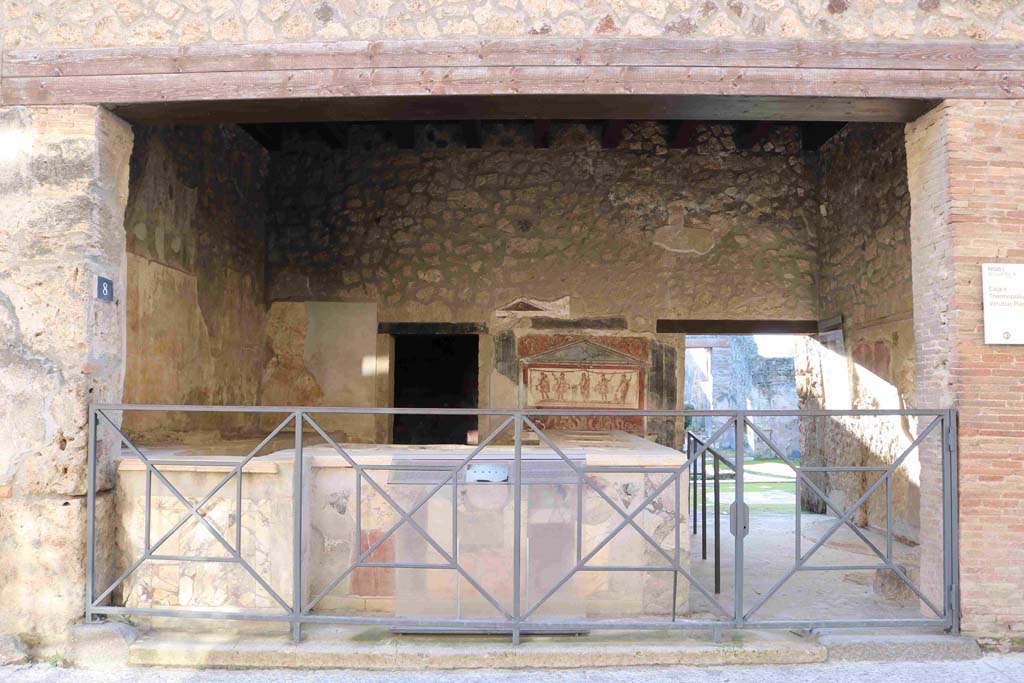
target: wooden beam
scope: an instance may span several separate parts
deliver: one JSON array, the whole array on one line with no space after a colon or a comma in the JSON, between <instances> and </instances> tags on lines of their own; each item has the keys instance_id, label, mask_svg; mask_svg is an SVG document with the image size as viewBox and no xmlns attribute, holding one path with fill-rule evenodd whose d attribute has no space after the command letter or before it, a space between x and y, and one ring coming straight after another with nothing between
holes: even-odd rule
<instances>
[{"instance_id":1,"label":"wooden beam","mask_svg":"<svg viewBox=\"0 0 1024 683\"><path fill-rule=\"evenodd\" d=\"M387 125L387 136L401 149L413 149L415 146L415 124L408 122L401 122L399 123L391 123Z\"/></svg>"},{"instance_id":2,"label":"wooden beam","mask_svg":"<svg viewBox=\"0 0 1024 683\"><path fill-rule=\"evenodd\" d=\"M3 55L5 78L145 74L255 72L287 70L388 68L392 67L629 66L724 67L842 70L1017 71L1022 70L1021 43L954 41L869 41L847 42L774 40L581 38L530 38L490 40L464 39L398 40L150 47L8 49Z\"/></svg>"},{"instance_id":3,"label":"wooden beam","mask_svg":"<svg viewBox=\"0 0 1024 683\"><path fill-rule=\"evenodd\" d=\"M281 131L289 131L307 139L317 139L329 148L340 149L346 147L346 140L333 128L333 124L322 122L308 122L306 123L294 123L271 125L265 126L269 128L275 128Z\"/></svg>"},{"instance_id":4,"label":"wooden beam","mask_svg":"<svg viewBox=\"0 0 1024 683\"><path fill-rule=\"evenodd\" d=\"M467 148L476 149L482 147L482 129L480 120L468 120L462 122L462 129L464 141Z\"/></svg>"},{"instance_id":5,"label":"wooden beam","mask_svg":"<svg viewBox=\"0 0 1024 683\"><path fill-rule=\"evenodd\" d=\"M801 125L802 150L807 151L817 151L824 144L840 131L847 124L844 122L812 122Z\"/></svg>"},{"instance_id":6,"label":"wooden beam","mask_svg":"<svg viewBox=\"0 0 1024 683\"><path fill-rule=\"evenodd\" d=\"M533 122L534 134L534 148L549 148L551 140L551 119L538 119Z\"/></svg>"},{"instance_id":7,"label":"wooden beam","mask_svg":"<svg viewBox=\"0 0 1024 683\"><path fill-rule=\"evenodd\" d=\"M610 95L603 96L565 95L437 96L299 98L295 99L192 101L109 104L110 109L130 122L142 124L252 122L428 120L506 119L605 120L612 118L635 120L732 120L909 122L916 119L940 101L893 98L758 97L718 96Z\"/></svg>"},{"instance_id":8,"label":"wooden beam","mask_svg":"<svg viewBox=\"0 0 1024 683\"><path fill-rule=\"evenodd\" d=\"M671 121L668 123L667 142L668 148L675 149L689 148L696 145L697 139L698 121Z\"/></svg>"},{"instance_id":9,"label":"wooden beam","mask_svg":"<svg viewBox=\"0 0 1024 683\"><path fill-rule=\"evenodd\" d=\"M628 324L625 318L612 316L606 317L594 317L571 319L554 318L543 316L530 317L530 327L534 329L557 330L628 330Z\"/></svg>"},{"instance_id":10,"label":"wooden beam","mask_svg":"<svg viewBox=\"0 0 1024 683\"><path fill-rule=\"evenodd\" d=\"M282 147L282 131L280 126L255 124L244 124L239 126L267 151L279 151Z\"/></svg>"},{"instance_id":11,"label":"wooden beam","mask_svg":"<svg viewBox=\"0 0 1024 683\"><path fill-rule=\"evenodd\" d=\"M814 320L732 320L658 319L656 325L656 331L660 333L705 334L814 334L818 333L818 322Z\"/></svg>"},{"instance_id":12,"label":"wooden beam","mask_svg":"<svg viewBox=\"0 0 1024 683\"><path fill-rule=\"evenodd\" d=\"M378 322L378 334L403 335L475 335L487 333L487 325L480 323L414 323L392 322Z\"/></svg>"},{"instance_id":13,"label":"wooden beam","mask_svg":"<svg viewBox=\"0 0 1024 683\"><path fill-rule=\"evenodd\" d=\"M626 121L619 119L604 121L602 129L602 147L606 149L615 149L620 145L622 138L623 131Z\"/></svg>"},{"instance_id":14,"label":"wooden beam","mask_svg":"<svg viewBox=\"0 0 1024 683\"><path fill-rule=\"evenodd\" d=\"M0 86L0 98L5 105L108 104L149 102L243 100L377 96L480 95L694 95L942 99L947 98L999 99L1024 98L1024 71L841 70L831 69L718 67L544 66L507 67L447 67L226 72L201 76L188 73L144 74L113 76L4 77Z\"/></svg>"},{"instance_id":15,"label":"wooden beam","mask_svg":"<svg viewBox=\"0 0 1024 683\"><path fill-rule=\"evenodd\" d=\"M345 125L333 122L319 122L320 135L327 141L329 146L335 149L346 149L348 145L348 130Z\"/></svg>"},{"instance_id":16,"label":"wooden beam","mask_svg":"<svg viewBox=\"0 0 1024 683\"><path fill-rule=\"evenodd\" d=\"M771 131L773 124L769 122L739 122L734 125L734 131L733 136L737 149L750 149L765 139Z\"/></svg>"}]
</instances>

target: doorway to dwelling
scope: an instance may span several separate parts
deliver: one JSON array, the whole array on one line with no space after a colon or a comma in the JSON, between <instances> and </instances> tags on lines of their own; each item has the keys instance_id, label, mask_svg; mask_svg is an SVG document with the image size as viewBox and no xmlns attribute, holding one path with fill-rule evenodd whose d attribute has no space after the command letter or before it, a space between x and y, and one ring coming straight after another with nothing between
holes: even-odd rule
<instances>
[{"instance_id":1,"label":"doorway to dwelling","mask_svg":"<svg viewBox=\"0 0 1024 683\"><path fill-rule=\"evenodd\" d=\"M394 382L395 408L478 408L478 336L466 334L447 335L439 334L420 335L396 335L394 350L395 365ZM398 414L393 419L393 442L397 444L460 444L475 443L479 419L474 415L428 415Z\"/></svg>"}]
</instances>

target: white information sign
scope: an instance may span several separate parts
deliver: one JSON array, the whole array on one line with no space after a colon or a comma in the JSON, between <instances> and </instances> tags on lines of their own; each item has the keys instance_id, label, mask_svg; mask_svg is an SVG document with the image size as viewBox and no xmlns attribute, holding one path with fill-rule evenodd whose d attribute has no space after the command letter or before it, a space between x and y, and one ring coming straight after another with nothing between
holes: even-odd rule
<instances>
[{"instance_id":1,"label":"white information sign","mask_svg":"<svg viewBox=\"0 0 1024 683\"><path fill-rule=\"evenodd\" d=\"M982 264L982 277L984 316L984 339L986 344L1024 345L1024 264Z\"/></svg>"}]
</instances>

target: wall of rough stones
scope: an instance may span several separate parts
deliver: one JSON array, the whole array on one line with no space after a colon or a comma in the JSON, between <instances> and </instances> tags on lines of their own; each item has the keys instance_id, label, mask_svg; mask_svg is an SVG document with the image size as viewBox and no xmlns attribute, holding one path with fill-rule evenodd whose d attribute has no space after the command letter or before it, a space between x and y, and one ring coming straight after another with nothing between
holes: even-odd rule
<instances>
[{"instance_id":1,"label":"wall of rough stones","mask_svg":"<svg viewBox=\"0 0 1024 683\"><path fill-rule=\"evenodd\" d=\"M351 39L467 37L694 37L762 39L869 40L914 40L953 39L1013 41L1024 38L1024 12L1019 3L988 0L593 0L585 2L518 0L192 0L148 2L141 0L119 0L107 3L87 1L5 0L0 5L1 36L4 47L107 46L230 43L261 43Z\"/></svg>"},{"instance_id":2,"label":"wall of rough stones","mask_svg":"<svg viewBox=\"0 0 1024 683\"><path fill-rule=\"evenodd\" d=\"M260 403L260 385L265 361L264 346L265 325L264 276L267 152L236 126L182 127L136 127L136 141L131 160L130 194L125 216L128 288L125 403L143 403L255 405ZM253 420L244 416L136 412L125 415L125 428L133 432L148 431L147 438L159 438L158 429L214 429L227 432L246 428Z\"/></svg>"},{"instance_id":3,"label":"wall of rough stones","mask_svg":"<svg viewBox=\"0 0 1024 683\"><path fill-rule=\"evenodd\" d=\"M506 408L521 402L514 342L506 354L502 343L536 331L583 335L643 335L655 342L646 394L649 407L676 408L681 337L654 334L657 318L815 318L818 301L814 268L818 209L813 193L815 167L804 160L796 127L781 126L751 150L737 151L730 126L703 126L693 149L668 149L663 125L645 122L628 124L618 149L603 149L598 125L554 124L549 149L536 149L529 124L484 123L480 149L465 147L460 125L424 125L417 128L415 149L398 149L381 126L351 126L346 150L333 150L316 141L291 140L271 159L268 297L273 301L377 302L377 319L386 322L460 322L482 324L490 334L480 337L480 405ZM499 310L521 297L549 303L567 299L564 321L498 316ZM664 443L673 443L679 431L671 420L648 421L647 430Z\"/></svg>"},{"instance_id":4,"label":"wall of rough stones","mask_svg":"<svg viewBox=\"0 0 1024 683\"><path fill-rule=\"evenodd\" d=\"M549 302L568 296L571 318L621 316L630 331L652 332L657 318L815 318L817 305L815 236L819 215L813 192L814 168L803 160L795 127L778 127L772 137L750 151L737 152L728 126L703 127L694 149L667 149L664 129L656 123L629 124L620 149L601 149L599 126L556 124L550 149L535 149L529 125L484 124L482 149L466 149L457 126L421 126L415 150L401 150L379 137L381 127L353 126L347 151L312 143L290 145L272 159L267 293L272 300L377 300L380 321L486 323L497 309L522 296Z\"/></svg>"},{"instance_id":5,"label":"wall of rough stones","mask_svg":"<svg viewBox=\"0 0 1024 683\"><path fill-rule=\"evenodd\" d=\"M767 357L761 355L754 337L747 335L687 335L685 342L687 353L685 402L697 409L731 410L740 409L767 410L793 410L797 408L794 357ZM785 455L799 457L800 446L798 418L779 416L762 416L754 419L755 423ZM748 429L746 443L747 452L758 457L777 457L761 439ZM692 355L691 349L706 349L710 356L710 377ZM695 417L692 422L707 433L712 433L720 422L707 418ZM714 444L723 448L735 448L735 432L727 431ZM711 383L711 397L701 395L701 384Z\"/></svg>"},{"instance_id":6,"label":"wall of rough stones","mask_svg":"<svg viewBox=\"0 0 1024 683\"><path fill-rule=\"evenodd\" d=\"M81 617L84 605L88 418L86 403L119 401L121 394L125 298L124 230L122 221L128 190L128 161L132 143L132 129L103 109L84 107L0 108L0 300L0 621L0 633L19 635L33 646L59 634ZM111 563L110 471L103 451L98 476L97 522L99 526L98 581L108 576ZM114 302L96 299L98 275L114 280Z\"/></svg>"},{"instance_id":7,"label":"wall of rough stones","mask_svg":"<svg viewBox=\"0 0 1024 683\"><path fill-rule=\"evenodd\" d=\"M842 316L843 351L838 359L826 357L836 352L811 341L803 357L802 403L806 407L870 409L914 407L914 358L913 299L910 265L910 208L903 129L898 125L850 124L821 149L821 196L823 219L819 237L821 310L821 320ZM850 466L887 465L899 457L917 435L917 421L911 418L852 418L802 419L803 457L808 464ZM894 480L894 530L900 538L916 542L919 530L919 465L916 453L907 458ZM851 505L879 476L871 473L832 473L815 477L826 493L841 507ZM858 509L855 519L861 524L884 529L887 520L884 490L880 490ZM803 490L804 502L810 509L823 510L824 501L808 489ZM829 364L837 362L846 372L845 382L826 376Z\"/></svg>"}]
</instances>

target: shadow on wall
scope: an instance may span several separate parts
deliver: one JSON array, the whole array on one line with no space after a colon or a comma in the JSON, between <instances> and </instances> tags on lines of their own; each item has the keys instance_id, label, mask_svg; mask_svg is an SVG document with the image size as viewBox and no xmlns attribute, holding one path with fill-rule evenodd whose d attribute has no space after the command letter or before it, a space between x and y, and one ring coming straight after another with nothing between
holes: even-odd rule
<instances>
[{"instance_id":1,"label":"shadow on wall","mask_svg":"<svg viewBox=\"0 0 1024 683\"><path fill-rule=\"evenodd\" d=\"M808 466L847 467L886 467L898 459L932 419L905 416L806 417L800 420L800 438L801 464ZM837 340L823 336L821 340L808 337L800 346L797 358L797 375L801 409L862 410L911 408L908 395L897 386L861 363L846 356L841 337ZM921 452L915 451L908 456L894 474L892 484L893 526L896 537L907 543L918 544L920 535L922 468ZM840 507L847 509L879 478L880 472L848 472L810 473L811 479ZM885 489L883 485L858 509L852 519L858 526L884 529L887 522ZM833 514L819 497L808 490L803 490L802 508L811 512ZM940 439L933 433L924 452ZM860 356L866 348L859 344L854 354ZM873 351L867 357L878 359L878 354Z\"/></svg>"}]
</instances>

